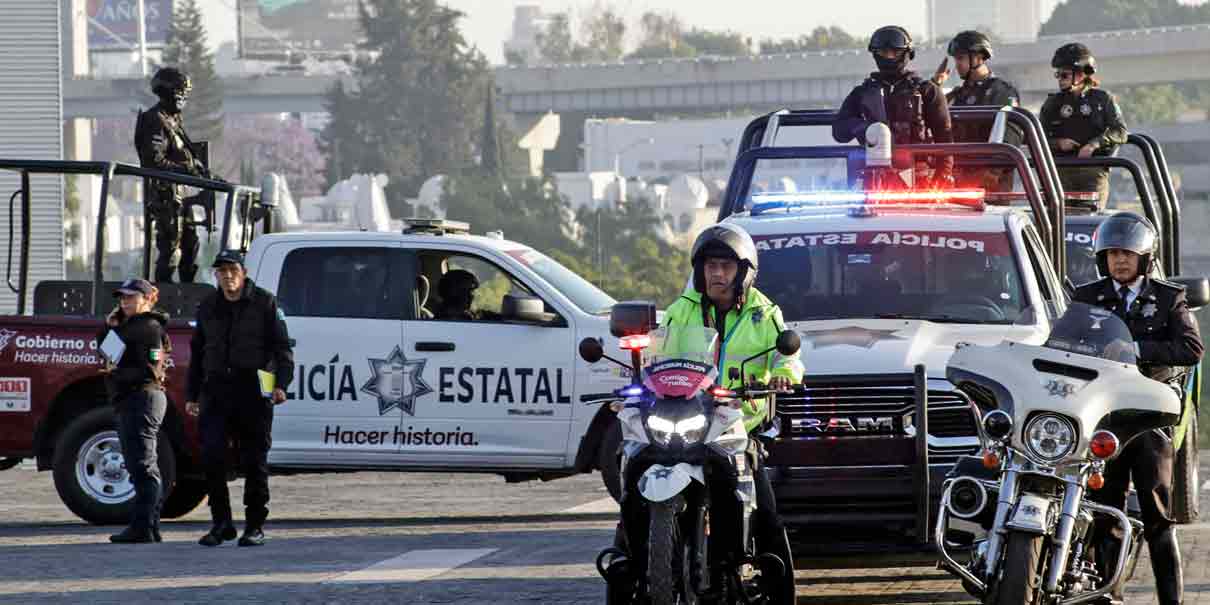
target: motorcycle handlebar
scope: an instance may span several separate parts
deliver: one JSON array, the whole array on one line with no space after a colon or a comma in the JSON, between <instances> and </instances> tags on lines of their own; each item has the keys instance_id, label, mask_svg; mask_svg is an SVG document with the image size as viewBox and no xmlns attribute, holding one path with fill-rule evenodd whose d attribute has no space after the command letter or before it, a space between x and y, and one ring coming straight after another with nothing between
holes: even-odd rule
<instances>
[{"instance_id":1,"label":"motorcycle handlebar","mask_svg":"<svg viewBox=\"0 0 1210 605\"><path fill-rule=\"evenodd\" d=\"M615 393L590 393L581 395L580 401L584 403L595 402L601 402L620 399Z\"/></svg>"}]
</instances>

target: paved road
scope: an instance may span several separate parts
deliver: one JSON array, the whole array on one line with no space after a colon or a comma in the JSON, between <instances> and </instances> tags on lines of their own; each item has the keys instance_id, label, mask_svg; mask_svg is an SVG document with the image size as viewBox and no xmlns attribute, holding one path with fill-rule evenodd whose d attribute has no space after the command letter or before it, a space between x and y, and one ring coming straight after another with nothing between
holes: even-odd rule
<instances>
[{"instance_id":1,"label":"paved road","mask_svg":"<svg viewBox=\"0 0 1210 605\"><path fill-rule=\"evenodd\" d=\"M270 542L263 548L202 548L194 542L209 526L205 508L165 526L163 545L112 546L105 538L114 530L81 524L59 502L49 475L20 468L0 473L0 603L119 603L126 605L161 603L379 603L454 604L519 603L561 604L602 602L602 583L593 569L594 554L612 539L611 505L596 475L545 483L507 484L493 476L373 473L274 478ZM926 559L851 559L799 560L799 604L875 605L971 602L948 574L935 570ZM1190 605L1210 605L1210 579L1207 572L1210 524L1181 529ZM1128 592L1129 603L1154 603L1146 561ZM242 497L236 481L232 500Z\"/></svg>"}]
</instances>

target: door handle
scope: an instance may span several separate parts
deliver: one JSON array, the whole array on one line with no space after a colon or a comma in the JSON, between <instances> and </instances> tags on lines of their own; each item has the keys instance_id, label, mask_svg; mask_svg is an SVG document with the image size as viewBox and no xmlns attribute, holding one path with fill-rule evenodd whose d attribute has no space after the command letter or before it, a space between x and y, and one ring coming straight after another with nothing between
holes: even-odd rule
<instances>
[{"instance_id":1,"label":"door handle","mask_svg":"<svg viewBox=\"0 0 1210 605\"><path fill-rule=\"evenodd\" d=\"M422 342L416 342L415 349L416 351L427 352L451 352L455 350L455 344L451 342Z\"/></svg>"}]
</instances>

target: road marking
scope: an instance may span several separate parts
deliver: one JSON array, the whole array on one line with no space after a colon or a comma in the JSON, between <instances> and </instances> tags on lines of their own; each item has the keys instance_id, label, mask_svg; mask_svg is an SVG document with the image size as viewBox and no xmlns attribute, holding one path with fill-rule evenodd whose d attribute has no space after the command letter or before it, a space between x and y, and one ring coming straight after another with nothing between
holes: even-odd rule
<instances>
[{"instance_id":1,"label":"road marking","mask_svg":"<svg viewBox=\"0 0 1210 605\"><path fill-rule=\"evenodd\" d=\"M610 497L606 497L563 510L561 514L590 514L613 513L618 513L620 509L617 503Z\"/></svg>"},{"instance_id":2,"label":"road marking","mask_svg":"<svg viewBox=\"0 0 1210 605\"><path fill-rule=\"evenodd\" d=\"M486 549L435 549L410 551L359 570L341 575L324 583L367 583L412 582L425 580L442 574L495 552L495 547Z\"/></svg>"}]
</instances>

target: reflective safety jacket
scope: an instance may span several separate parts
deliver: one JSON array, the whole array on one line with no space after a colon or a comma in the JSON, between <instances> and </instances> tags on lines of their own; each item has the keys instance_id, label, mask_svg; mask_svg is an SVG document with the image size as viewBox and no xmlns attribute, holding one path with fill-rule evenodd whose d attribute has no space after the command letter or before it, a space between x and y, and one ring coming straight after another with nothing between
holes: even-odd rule
<instances>
[{"instance_id":1,"label":"reflective safety jacket","mask_svg":"<svg viewBox=\"0 0 1210 605\"><path fill-rule=\"evenodd\" d=\"M745 359L775 346L776 340L785 325L780 309L756 288L748 288L743 307L727 312L723 326L705 325L702 304L702 294L690 288L665 311L662 327L671 331L680 326L699 327L710 327L718 331L719 383L726 388L741 387L743 382L729 379L731 367L738 368ZM767 382L772 376L784 376L796 384L802 381L804 370L798 354L787 357L773 351L744 365L744 372L754 381ZM742 408L746 428L749 432L759 426L766 418L767 408L763 400L745 401ZM709 317L712 324L716 314L710 309Z\"/></svg>"}]
</instances>

